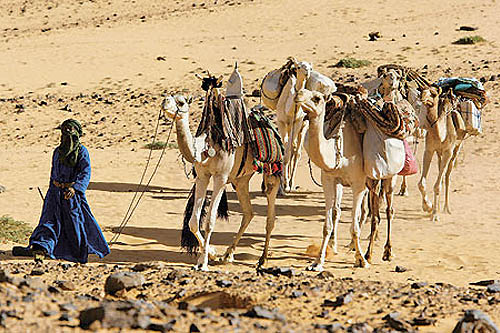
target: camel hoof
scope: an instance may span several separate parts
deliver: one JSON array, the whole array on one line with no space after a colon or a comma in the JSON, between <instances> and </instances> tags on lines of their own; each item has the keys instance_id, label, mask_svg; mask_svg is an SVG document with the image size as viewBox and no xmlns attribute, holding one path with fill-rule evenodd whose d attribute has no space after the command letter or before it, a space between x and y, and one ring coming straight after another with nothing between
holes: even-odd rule
<instances>
[{"instance_id":1,"label":"camel hoof","mask_svg":"<svg viewBox=\"0 0 500 333\"><path fill-rule=\"evenodd\" d=\"M400 196L405 196L405 197L409 196L409 192L405 189L403 190L402 188L398 194Z\"/></svg>"},{"instance_id":2,"label":"camel hoof","mask_svg":"<svg viewBox=\"0 0 500 333\"><path fill-rule=\"evenodd\" d=\"M208 248L208 254L209 260L216 260L217 256L217 254L216 249L212 246L209 245Z\"/></svg>"},{"instance_id":3,"label":"camel hoof","mask_svg":"<svg viewBox=\"0 0 500 333\"><path fill-rule=\"evenodd\" d=\"M226 252L223 257L219 259L219 262L224 264L231 263L234 261L234 256L232 252L230 253L228 253Z\"/></svg>"},{"instance_id":4,"label":"camel hoof","mask_svg":"<svg viewBox=\"0 0 500 333\"><path fill-rule=\"evenodd\" d=\"M207 272L209 271L208 266L207 264L201 265L198 264L194 266L193 265L192 270L197 271L202 271Z\"/></svg>"},{"instance_id":5,"label":"camel hoof","mask_svg":"<svg viewBox=\"0 0 500 333\"><path fill-rule=\"evenodd\" d=\"M370 264L372 263L372 258L370 253L368 252L367 252L364 257L366 261Z\"/></svg>"},{"instance_id":6,"label":"camel hoof","mask_svg":"<svg viewBox=\"0 0 500 333\"><path fill-rule=\"evenodd\" d=\"M312 265L306 267L306 271L324 272L324 268L322 264L317 263L313 263Z\"/></svg>"},{"instance_id":7,"label":"camel hoof","mask_svg":"<svg viewBox=\"0 0 500 333\"><path fill-rule=\"evenodd\" d=\"M263 267L267 264L267 258L266 258L262 256L259 260L257 264L257 270L261 269Z\"/></svg>"},{"instance_id":8,"label":"camel hoof","mask_svg":"<svg viewBox=\"0 0 500 333\"><path fill-rule=\"evenodd\" d=\"M394 257L391 250L385 250L383 256L382 260L385 261L392 261L392 260Z\"/></svg>"},{"instance_id":9,"label":"camel hoof","mask_svg":"<svg viewBox=\"0 0 500 333\"><path fill-rule=\"evenodd\" d=\"M361 255L358 259L357 257L356 260L354 267L365 268L369 268L370 266L370 265Z\"/></svg>"},{"instance_id":10,"label":"camel hoof","mask_svg":"<svg viewBox=\"0 0 500 333\"><path fill-rule=\"evenodd\" d=\"M426 202L425 201L422 205L422 207L423 211L427 213L431 213L433 209L432 205L430 205Z\"/></svg>"},{"instance_id":11,"label":"camel hoof","mask_svg":"<svg viewBox=\"0 0 500 333\"><path fill-rule=\"evenodd\" d=\"M435 214L432 214L431 219L432 222L439 222L440 220L439 215Z\"/></svg>"},{"instance_id":12,"label":"camel hoof","mask_svg":"<svg viewBox=\"0 0 500 333\"><path fill-rule=\"evenodd\" d=\"M444 212L451 215L452 213L450 208L449 207L445 207L444 210Z\"/></svg>"}]
</instances>

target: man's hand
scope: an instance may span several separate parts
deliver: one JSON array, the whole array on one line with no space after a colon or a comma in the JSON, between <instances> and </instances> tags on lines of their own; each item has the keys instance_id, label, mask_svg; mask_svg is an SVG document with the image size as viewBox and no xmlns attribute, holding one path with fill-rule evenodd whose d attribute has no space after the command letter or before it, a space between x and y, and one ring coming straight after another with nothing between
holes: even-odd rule
<instances>
[{"instance_id":1,"label":"man's hand","mask_svg":"<svg viewBox=\"0 0 500 333\"><path fill-rule=\"evenodd\" d=\"M68 187L66 190L65 195L64 193L64 198L67 200L71 198L75 195L75 191L73 187Z\"/></svg>"}]
</instances>

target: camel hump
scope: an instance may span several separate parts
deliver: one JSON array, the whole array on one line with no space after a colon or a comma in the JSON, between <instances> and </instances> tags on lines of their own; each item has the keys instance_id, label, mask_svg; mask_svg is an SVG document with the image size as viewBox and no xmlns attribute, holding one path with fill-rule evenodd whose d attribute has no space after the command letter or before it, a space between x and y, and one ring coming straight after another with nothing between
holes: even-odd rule
<instances>
[{"instance_id":1,"label":"camel hump","mask_svg":"<svg viewBox=\"0 0 500 333\"><path fill-rule=\"evenodd\" d=\"M240 98L243 97L243 83L242 78L238 70L238 64L236 61L234 69L228 81L228 84L226 90L226 96L236 97Z\"/></svg>"}]
</instances>

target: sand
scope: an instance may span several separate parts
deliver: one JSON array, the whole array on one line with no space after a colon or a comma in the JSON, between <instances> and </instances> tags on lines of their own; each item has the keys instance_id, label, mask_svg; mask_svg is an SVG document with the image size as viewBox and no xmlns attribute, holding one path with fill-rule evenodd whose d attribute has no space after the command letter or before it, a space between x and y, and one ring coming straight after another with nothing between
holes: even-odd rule
<instances>
[{"instance_id":1,"label":"sand","mask_svg":"<svg viewBox=\"0 0 500 333\"><path fill-rule=\"evenodd\" d=\"M354 255L342 246L349 244L351 194L347 188L342 207L339 255L330 256L325 268L339 278L404 283L413 281L444 282L465 288L471 281L500 278L500 212L498 124L500 68L498 53L500 30L500 6L496 1L411 2L389 1L364 2L338 1L251 1L185 2L148 0L139 2L117 1L46 2L31 1L4 1L0 15L0 154L0 183L8 188L0 196L0 215L8 215L36 226L42 204L37 188L45 192L48 185L51 152L58 144L59 133L54 128L63 120L72 116L85 123L83 142L89 149L92 161L92 181L87 194L93 212L109 239L113 236L112 229L121 223L147 161L148 151L143 145L151 141L163 93L180 91L194 96L192 126L197 125L202 93L194 74L206 70L227 77L238 60L247 93L259 88L260 81L267 72L282 65L290 55L311 62L316 69L340 82L360 82L374 77L378 64L397 63L421 69L432 81L444 76L463 76L489 79L494 75L497 79L484 83L492 100L483 113L483 134L467 139L452 175L451 198L452 215L442 214L440 222L433 222L422 210L416 175L409 178L409 196L395 198L396 219L393 234L394 260L389 263L381 261L383 242L379 241L375 249L374 265L368 269L353 269ZM167 150L147 192L109 256L96 262L129 263L156 261L187 268L196 261L179 249L182 214L192 179L187 179L177 149ZM322 190L311 182L305 153L298 169L297 192L277 200L277 221L271 243L270 266L290 266L301 271L313 260L306 253L308 246L320 244L324 211ZM255 217L237 248L234 263L216 268L235 272L253 269L263 246L265 227L266 199L260 192L260 176L255 176L250 183ZM241 213L234 191L228 187L230 215L229 223L218 221L212 241L219 253L224 253L238 227ZM358 69L333 68L338 60L347 56L370 60L372 65ZM485 38L486 42L475 45L453 45L458 38L476 34ZM161 120L159 140L166 140L171 124ZM434 161L427 189L432 191L437 169ZM381 31L382 38L374 42L368 41L368 32ZM2 254L1 265L17 262L15 258ZM473 32L458 31L462 24L479 28ZM408 272L394 273L395 265L407 266ZM380 239L385 240L385 222L383 218ZM423 142L418 147L418 158L421 164L423 147ZM249 106L257 104L259 99L248 97ZM494 311L490 315L500 323L500 313ZM313 166L314 178L319 179L320 171ZM0 249L7 250L14 244L6 243ZM154 152L153 165L161 153ZM367 236L369 227L364 227L363 237Z\"/></svg>"}]
</instances>

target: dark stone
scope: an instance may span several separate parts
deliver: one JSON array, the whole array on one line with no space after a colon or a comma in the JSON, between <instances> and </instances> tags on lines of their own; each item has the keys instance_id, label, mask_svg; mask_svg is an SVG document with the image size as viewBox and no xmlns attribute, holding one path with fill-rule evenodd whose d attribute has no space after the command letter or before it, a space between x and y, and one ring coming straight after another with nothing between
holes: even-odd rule
<instances>
[{"instance_id":1,"label":"dark stone","mask_svg":"<svg viewBox=\"0 0 500 333\"><path fill-rule=\"evenodd\" d=\"M2 193L6 191L6 187L2 185L0 185L0 193Z\"/></svg>"},{"instance_id":2,"label":"dark stone","mask_svg":"<svg viewBox=\"0 0 500 333\"><path fill-rule=\"evenodd\" d=\"M277 310L272 310L272 311L262 307L258 306L255 306L243 315L252 318L259 318L273 320L278 320L283 322L286 320L284 316L276 311Z\"/></svg>"},{"instance_id":3,"label":"dark stone","mask_svg":"<svg viewBox=\"0 0 500 333\"><path fill-rule=\"evenodd\" d=\"M476 332L489 333L499 333L500 331L487 315L482 312L478 310L466 310L462 319L459 320L452 333L472 333Z\"/></svg>"},{"instance_id":4,"label":"dark stone","mask_svg":"<svg viewBox=\"0 0 500 333\"><path fill-rule=\"evenodd\" d=\"M353 296L354 295L350 292L343 295L339 296L333 301L329 299L325 299L322 305L322 306L327 307L336 307L334 308L350 303L352 300Z\"/></svg>"},{"instance_id":5,"label":"dark stone","mask_svg":"<svg viewBox=\"0 0 500 333\"><path fill-rule=\"evenodd\" d=\"M459 30L462 31L474 31L479 29L477 27L465 26L460 26Z\"/></svg>"},{"instance_id":6,"label":"dark stone","mask_svg":"<svg viewBox=\"0 0 500 333\"><path fill-rule=\"evenodd\" d=\"M35 268L31 271L30 275L33 276L40 276L46 273L45 272L45 271L41 269L37 268Z\"/></svg>"},{"instance_id":7,"label":"dark stone","mask_svg":"<svg viewBox=\"0 0 500 333\"><path fill-rule=\"evenodd\" d=\"M74 283L70 281L56 281L57 286L61 289L67 291L72 291L76 289L76 287Z\"/></svg>"},{"instance_id":8,"label":"dark stone","mask_svg":"<svg viewBox=\"0 0 500 333\"><path fill-rule=\"evenodd\" d=\"M411 288L414 289L419 289L424 287L428 285L428 283L424 282L415 282L411 284Z\"/></svg>"},{"instance_id":9,"label":"dark stone","mask_svg":"<svg viewBox=\"0 0 500 333\"><path fill-rule=\"evenodd\" d=\"M72 112L72 110L70 106L68 105L70 104L66 104L64 107L59 109L59 110L63 111Z\"/></svg>"},{"instance_id":10,"label":"dark stone","mask_svg":"<svg viewBox=\"0 0 500 333\"><path fill-rule=\"evenodd\" d=\"M189 332L190 333L196 333L201 332L199 328L193 323L190 325Z\"/></svg>"},{"instance_id":11,"label":"dark stone","mask_svg":"<svg viewBox=\"0 0 500 333\"><path fill-rule=\"evenodd\" d=\"M292 298L298 298L303 296L306 294L302 291L299 291L296 290L292 291L292 292L290 296Z\"/></svg>"},{"instance_id":12,"label":"dark stone","mask_svg":"<svg viewBox=\"0 0 500 333\"><path fill-rule=\"evenodd\" d=\"M141 272L152 268L152 266L148 264L139 263L132 267L132 271L137 272Z\"/></svg>"},{"instance_id":13,"label":"dark stone","mask_svg":"<svg viewBox=\"0 0 500 333\"><path fill-rule=\"evenodd\" d=\"M67 313L62 313L60 317L59 316L59 321L72 321L73 319L74 318Z\"/></svg>"},{"instance_id":14,"label":"dark stone","mask_svg":"<svg viewBox=\"0 0 500 333\"><path fill-rule=\"evenodd\" d=\"M325 330L330 333L339 332L341 332L345 330L344 326L343 326L339 323L332 323L330 324L315 324L314 327L316 329L321 329Z\"/></svg>"},{"instance_id":15,"label":"dark stone","mask_svg":"<svg viewBox=\"0 0 500 333\"><path fill-rule=\"evenodd\" d=\"M255 322L253 326L257 329L266 330L268 329L268 326L262 324L258 322Z\"/></svg>"},{"instance_id":16,"label":"dark stone","mask_svg":"<svg viewBox=\"0 0 500 333\"><path fill-rule=\"evenodd\" d=\"M482 280L480 281L468 283L471 285L482 286L487 286L495 283L499 283L500 281L500 280Z\"/></svg>"},{"instance_id":17,"label":"dark stone","mask_svg":"<svg viewBox=\"0 0 500 333\"><path fill-rule=\"evenodd\" d=\"M43 316L48 317L53 316L59 313L56 311L50 310L46 310L48 311L42 311Z\"/></svg>"},{"instance_id":18,"label":"dark stone","mask_svg":"<svg viewBox=\"0 0 500 333\"><path fill-rule=\"evenodd\" d=\"M373 329L366 323L356 323L352 325L347 329L347 332L356 333L369 333L373 332Z\"/></svg>"},{"instance_id":19,"label":"dark stone","mask_svg":"<svg viewBox=\"0 0 500 333\"><path fill-rule=\"evenodd\" d=\"M169 322L164 324L150 323L148 327L147 326L147 330L162 332L167 332L172 330L174 325L176 322L176 320L174 319Z\"/></svg>"},{"instance_id":20,"label":"dark stone","mask_svg":"<svg viewBox=\"0 0 500 333\"><path fill-rule=\"evenodd\" d=\"M233 281L225 280L217 280L216 283L216 285L223 288L230 287L231 287L233 283L231 282Z\"/></svg>"},{"instance_id":21,"label":"dark stone","mask_svg":"<svg viewBox=\"0 0 500 333\"><path fill-rule=\"evenodd\" d=\"M435 319L427 318L421 316L419 317L414 318L411 324L414 326L428 326L433 325L436 321Z\"/></svg>"},{"instance_id":22,"label":"dark stone","mask_svg":"<svg viewBox=\"0 0 500 333\"><path fill-rule=\"evenodd\" d=\"M0 269L0 282L4 282L11 283L13 277L8 269Z\"/></svg>"},{"instance_id":23,"label":"dark stone","mask_svg":"<svg viewBox=\"0 0 500 333\"><path fill-rule=\"evenodd\" d=\"M133 306L130 302L115 302L111 303L106 303L98 307L86 309L80 312L79 319L81 328L87 328L96 321L100 321L102 328L131 328L137 325L137 318L132 315L134 313Z\"/></svg>"},{"instance_id":24,"label":"dark stone","mask_svg":"<svg viewBox=\"0 0 500 333\"><path fill-rule=\"evenodd\" d=\"M406 267L400 266L399 265L395 267L395 272L402 273L402 272L406 272L408 269Z\"/></svg>"},{"instance_id":25,"label":"dark stone","mask_svg":"<svg viewBox=\"0 0 500 333\"><path fill-rule=\"evenodd\" d=\"M259 97L261 96L261 92L260 89L254 89L251 94L250 96L253 97Z\"/></svg>"},{"instance_id":26,"label":"dark stone","mask_svg":"<svg viewBox=\"0 0 500 333\"><path fill-rule=\"evenodd\" d=\"M296 271L291 268L287 267L274 267L270 268L261 268L256 271L260 274L264 273L269 274L276 276L281 276L281 275L289 277L294 276L296 275Z\"/></svg>"},{"instance_id":27,"label":"dark stone","mask_svg":"<svg viewBox=\"0 0 500 333\"><path fill-rule=\"evenodd\" d=\"M111 275L106 279L105 286L105 292L112 295L121 290L129 290L133 288L141 286L145 283L145 279L141 274L132 272L118 272L120 273L115 273Z\"/></svg>"},{"instance_id":28,"label":"dark stone","mask_svg":"<svg viewBox=\"0 0 500 333\"><path fill-rule=\"evenodd\" d=\"M494 283L487 286L487 292L490 293L499 293L500 291L500 283L496 282L498 283Z\"/></svg>"},{"instance_id":29,"label":"dark stone","mask_svg":"<svg viewBox=\"0 0 500 333\"><path fill-rule=\"evenodd\" d=\"M398 331L403 332L413 332L413 329L412 329L410 324L407 322L399 318L400 314L396 312L395 312L388 314L382 318L390 327Z\"/></svg>"},{"instance_id":30,"label":"dark stone","mask_svg":"<svg viewBox=\"0 0 500 333\"><path fill-rule=\"evenodd\" d=\"M329 271L324 271L319 273L315 276L318 278L326 280L334 279L335 278L333 273Z\"/></svg>"},{"instance_id":31,"label":"dark stone","mask_svg":"<svg viewBox=\"0 0 500 333\"><path fill-rule=\"evenodd\" d=\"M377 31L376 32L372 32L368 34L370 42L371 41L375 41L382 37L381 33Z\"/></svg>"}]
</instances>

